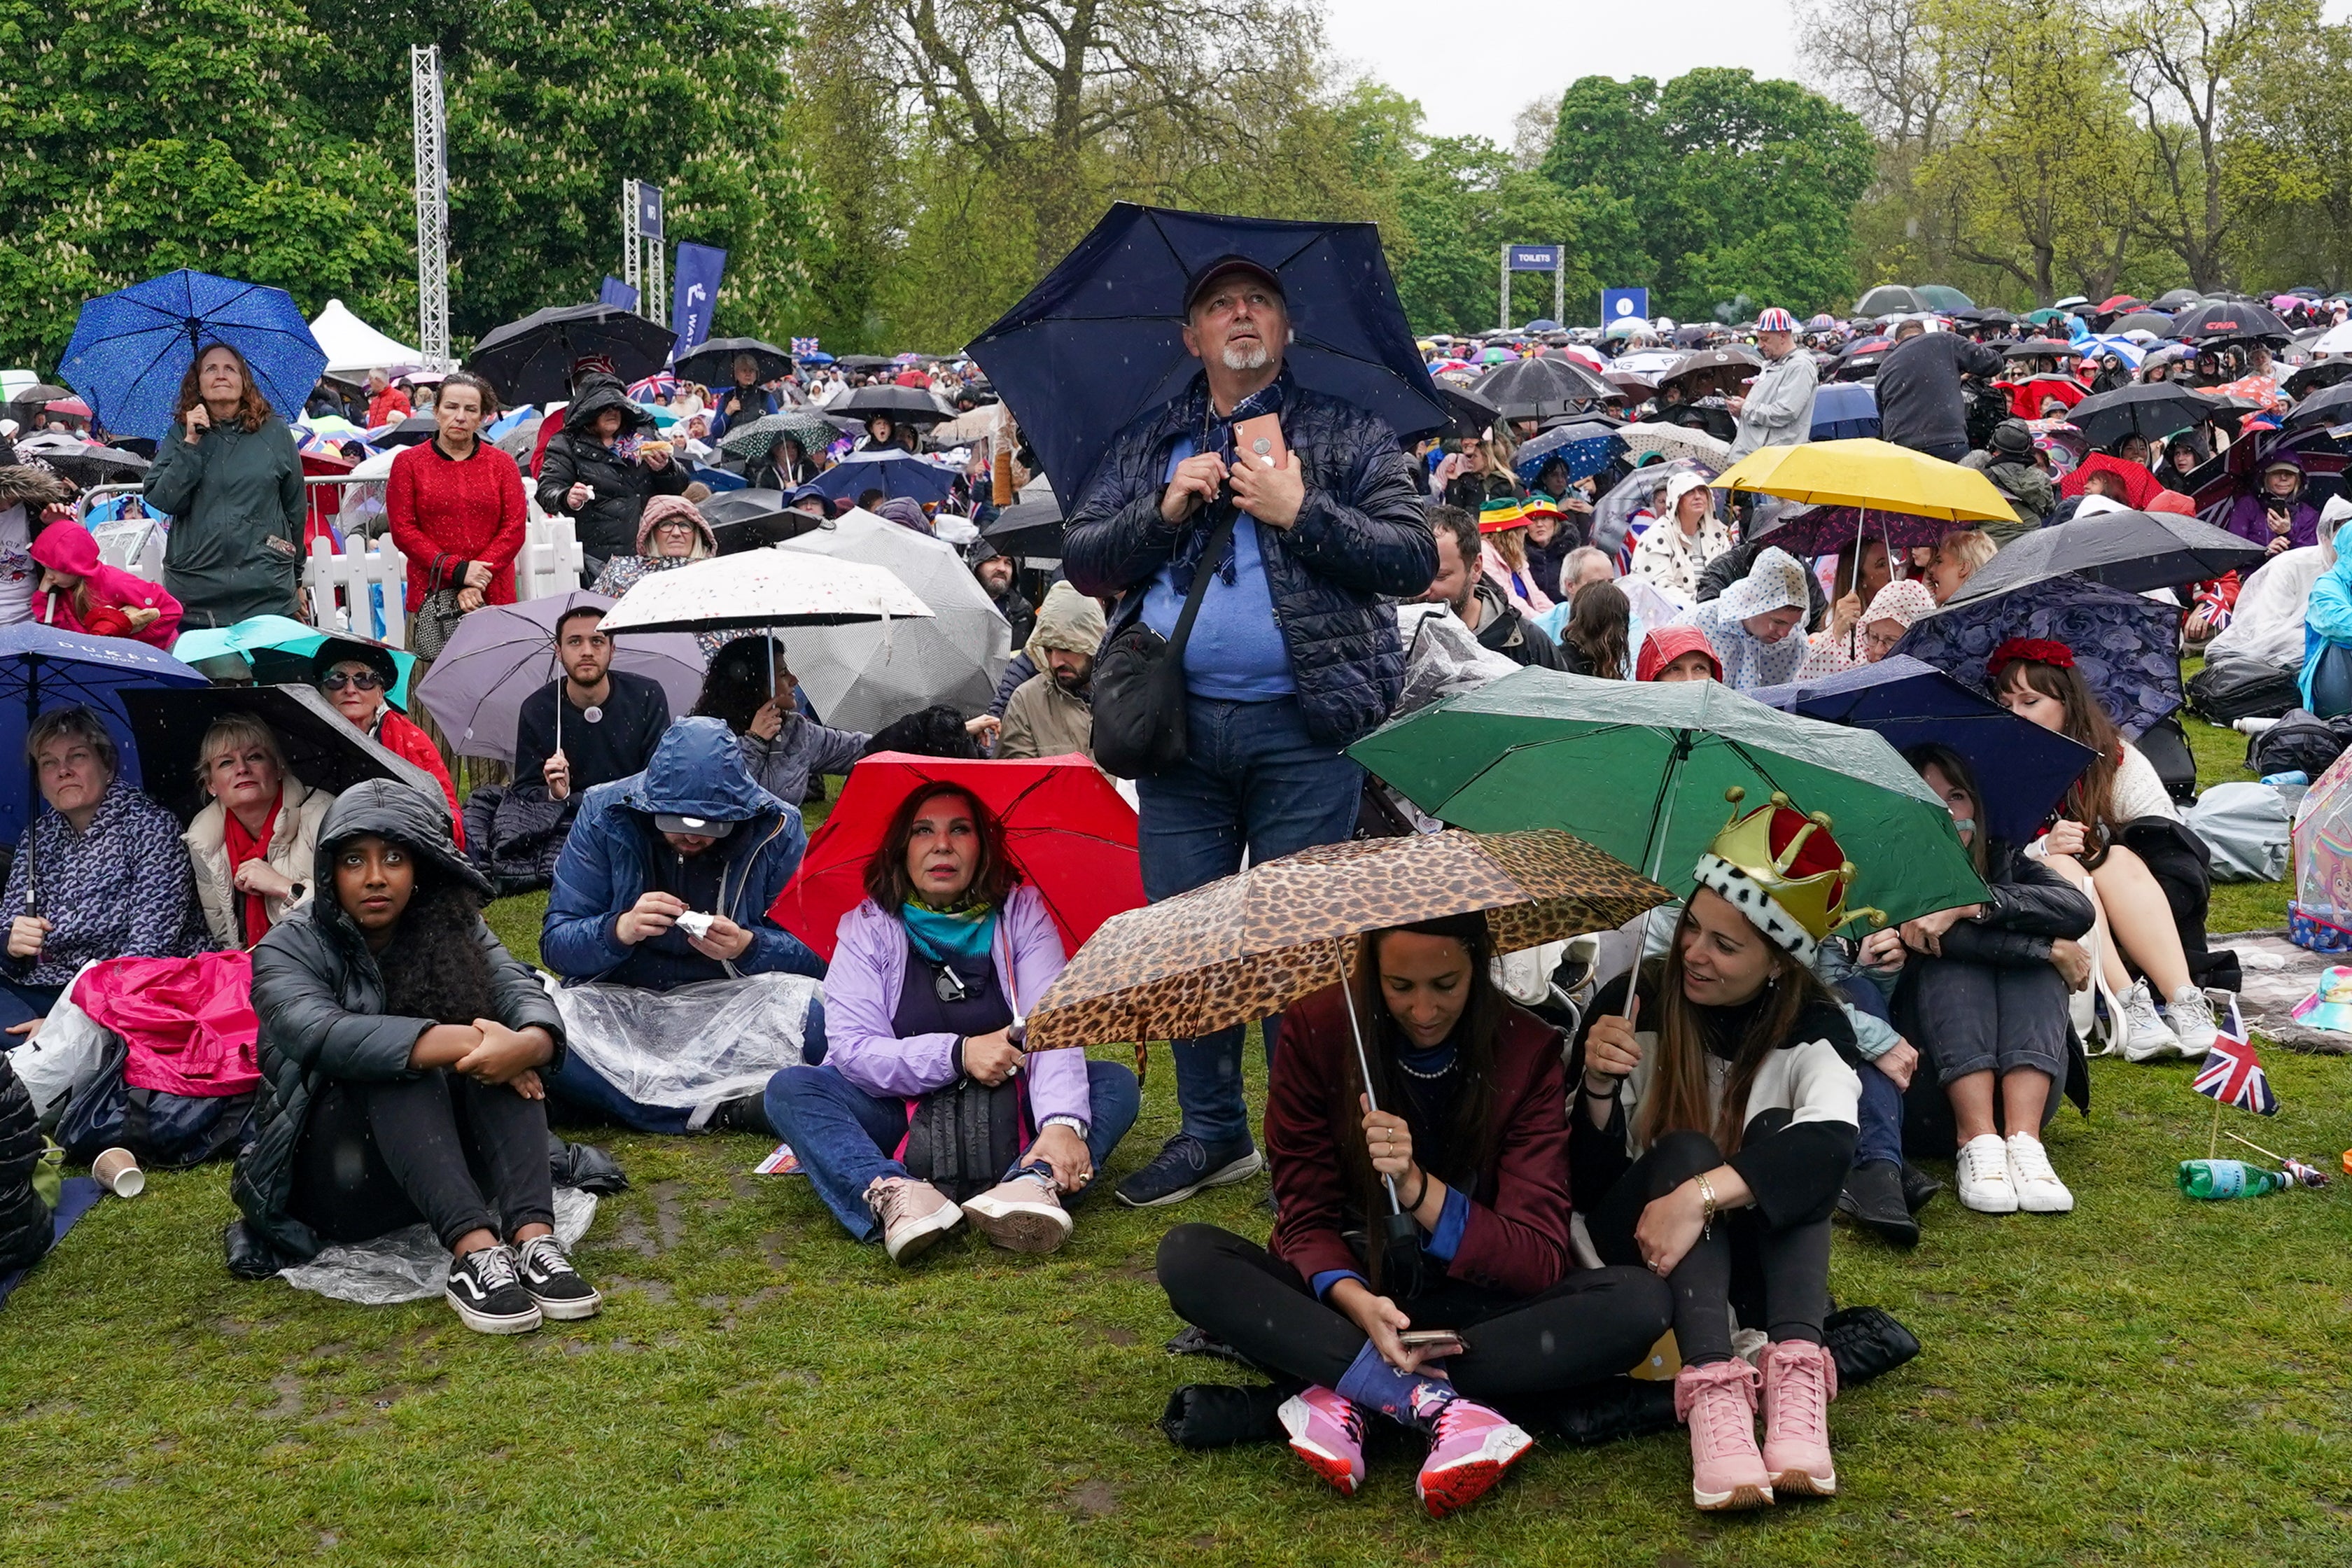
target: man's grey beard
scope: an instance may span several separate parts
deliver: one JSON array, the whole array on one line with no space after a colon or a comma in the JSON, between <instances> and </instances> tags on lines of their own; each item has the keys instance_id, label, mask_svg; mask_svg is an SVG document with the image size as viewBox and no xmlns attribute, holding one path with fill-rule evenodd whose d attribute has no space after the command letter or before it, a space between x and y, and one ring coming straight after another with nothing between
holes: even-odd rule
<instances>
[{"instance_id":1,"label":"man's grey beard","mask_svg":"<svg viewBox=\"0 0 2352 1568\"><path fill-rule=\"evenodd\" d=\"M1270 362L1270 353L1263 342L1259 341L1252 347L1227 346L1221 354L1222 362L1227 369L1237 372L1254 371L1264 367Z\"/></svg>"}]
</instances>

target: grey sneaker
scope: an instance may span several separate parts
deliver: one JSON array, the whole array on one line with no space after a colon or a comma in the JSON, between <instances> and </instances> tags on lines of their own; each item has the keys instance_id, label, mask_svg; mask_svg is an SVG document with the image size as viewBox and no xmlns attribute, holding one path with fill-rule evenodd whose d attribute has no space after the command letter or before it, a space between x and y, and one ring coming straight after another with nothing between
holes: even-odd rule
<instances>
[{"instance_id":1,"label":"grey sneaker","mask_svg":"<svg viewBox=\"0 0 2352 1568\"><path fill-rule=\"evenodd\" d=\"M2183 1055L2182 1042L2158 1015L2148 984L2143 977L2120 997L2126 1031L2122 1052L2128 1061L2142 1062Z\"/></svg>"},{"instance_id":2,"label":"grey sneaker","mask_svg":"<svg viewBox=\"0 0 2352 1568\"><path fill-rule=\"evenodd\" d=\"M2182 1055L2194 1058L2209 1054L2218 1036L2216 1014L2211 1001L2202 990L2191 984L2172 994L2167 1003L2166 1015L2170 1030L2177 1038Z\"/></svg>"}]
</instances>

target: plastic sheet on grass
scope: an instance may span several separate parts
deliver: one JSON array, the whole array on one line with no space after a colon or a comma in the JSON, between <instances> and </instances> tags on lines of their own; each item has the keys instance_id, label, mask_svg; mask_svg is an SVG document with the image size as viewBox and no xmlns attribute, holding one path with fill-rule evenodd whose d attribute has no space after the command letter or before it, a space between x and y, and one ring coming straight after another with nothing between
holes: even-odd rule
<instances>
[{"instance_id":1,"label":"plastic sheet on grass","mask_svg":"<svg viewBox=\"0 0 2352 1568\"><path fill-rule=\"evenodd\" d=\"M623 1095L642 1105L690 1110L761 1092L775 1071L802 1062L812 1005L822 994L818 981L797 975L767 973L691 984L658 994L622 985L587 984L559 988L553 994L566 1028L566 1048Z\"/></svg>"},{"instance_id":2,"label":"plastic sheet on grass","mask_svg":"<svg viewBox=\"0 0 2352 1568\"><path fill-rule=\"evenodd\" d=\"M310 1262L279 1270L279 1277L296 1288L354 1304L383 1305L439 1298L446 1285L452 1258L427 1226L419 1223L360 1244L328 1244ZM599 1202L595 1195L575 1188L559 1187L553 1192L556 1234L568 1252L588 1231Z\"/></svg>"}]
</instances>

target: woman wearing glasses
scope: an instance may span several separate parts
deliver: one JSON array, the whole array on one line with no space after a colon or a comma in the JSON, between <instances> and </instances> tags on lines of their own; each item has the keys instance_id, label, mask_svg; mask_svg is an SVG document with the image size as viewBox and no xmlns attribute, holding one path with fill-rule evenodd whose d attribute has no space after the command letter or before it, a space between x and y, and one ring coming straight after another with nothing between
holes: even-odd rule
<instances>
[{"instance_id":1,"label":"woman wearing glasses","mask_svg":"<svg viewBox=\"0 0 2352 1568\"><path fill-rule=\"evenodd\" d=\"M391 705L388 697L399 676L391 650L380 645L352 639L328 637L312 655L312 680L328 701L356 730L436 778L449 809L456 843L463 849L465 843L462 816L452 779L436 745L424 731Z\"/></svg>"}]
</instances>

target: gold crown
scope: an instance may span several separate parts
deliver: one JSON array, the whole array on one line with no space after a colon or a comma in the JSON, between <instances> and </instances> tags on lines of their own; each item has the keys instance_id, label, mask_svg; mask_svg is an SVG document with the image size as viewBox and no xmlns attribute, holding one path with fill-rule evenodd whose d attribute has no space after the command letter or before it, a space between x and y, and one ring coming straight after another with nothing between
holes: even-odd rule
<instances>
[{"instance_id":1,"label":"gold crown","mask_svg":"<svg viewBox=\"0 0 2352 1568\"><path fill-rule=\"evenodd\" d=\"M1857 869L1844 856L1832 835L1832 820L1826 813L1800 814L1784 793L1773 793L1768 804L1742 816L1736 809L1747 792L1736 785L1725 792L1734 809L1731 818L1709 847L1709 852L1746 873L1817 942L1853 920L1868 917L1874 926L1883 926L1887 919L1883 911L1866 907L1847 910L1844 901ZM1816 833L1840 856L1837 867L1803 877L1790 877L1790 870ZM1771 847L1774 827L1783 811L1796 820L1784 846L1776 856Z\"/></svg>"}]
</instances>

